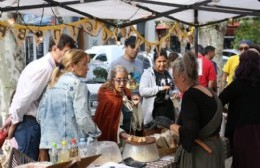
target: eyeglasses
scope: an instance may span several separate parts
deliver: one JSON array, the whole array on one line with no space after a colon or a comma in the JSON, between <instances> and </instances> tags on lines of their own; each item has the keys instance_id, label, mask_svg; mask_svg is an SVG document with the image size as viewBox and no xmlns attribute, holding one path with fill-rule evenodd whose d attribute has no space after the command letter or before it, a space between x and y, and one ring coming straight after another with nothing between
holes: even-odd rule
<instances>
[{"instance_id":1,"label":"eyeglasses","mask_svg":"<svg viewBox=\"0 0 260 168\"><path fill-rule=\"evenodd\" d=\"M239 47L239 49L240 51L245 50L245 51L249 49L249 47Z\"/></svg>"},{"instance_id":2,"label":"eyeglasses","mask_svg":"<svg viewBox=\"0 0 260 168\"><path fill-rule=\"evenodd\" d=\"M126 78L121 79L117 78L119 79L114 78L113 80L119 84L123 83L124 84L129 80Z\"/></svg>"}]
</instances>

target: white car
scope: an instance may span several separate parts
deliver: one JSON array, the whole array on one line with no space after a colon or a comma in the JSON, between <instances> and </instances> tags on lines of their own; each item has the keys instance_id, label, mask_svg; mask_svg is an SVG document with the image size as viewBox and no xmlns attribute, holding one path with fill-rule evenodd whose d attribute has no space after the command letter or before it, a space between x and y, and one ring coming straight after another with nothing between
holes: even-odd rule
<instances>
[{"instance_id":1,"label":"white car","mask_svg":"<svg viewBox=\"0 0 260 168\"><path fill-rule=\"evenodd\" d=\"M92 116L94 116L98 103L98 91L101 85L107 81L108 72L106 67L104 63L101 61L95 61L88 64L89 70L86 77L86 83L88 87L89 93L89 103Z\"/></svg>"},{"instance_id":2,"label":"white car","mask_svg":"<svg viewBox=\"0 0 260 168\"><path fill-rule=\"evenodd\" d=\"M110 67L111 62L118 58L124 54L124 45L102 45L98 46L94 46L91 48L85 51L87 53L96 53L91 62L94 61L99 61L103 62L107 69Z\"/></svg>"},{"instance_id":3,"label":"white car","mask_svg":"<svg viewBox=\"0 0 260 168\"><path fill-rule=\"evenodd\" d=\"M224 65L230 56L239 55L240 53L238 50L234 49L224 49L223 52L222 56L223 55L222 57Z\"/></svg>"}]
</instances>

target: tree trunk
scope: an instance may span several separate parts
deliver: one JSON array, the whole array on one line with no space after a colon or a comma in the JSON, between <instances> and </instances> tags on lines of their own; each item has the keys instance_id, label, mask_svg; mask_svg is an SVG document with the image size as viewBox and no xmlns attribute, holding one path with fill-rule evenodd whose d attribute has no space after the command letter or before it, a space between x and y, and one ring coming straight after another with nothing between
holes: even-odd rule
<instances>
[{"instance_id":1,"label":"tree trunk","mask_svg":"<svg viewBox=\"0 0 260 168\"><path fill-rule=\"evenodd\" d=\"M224 37L226 32L227 26L227 22L224 22L214 25L207 26L200 29L199 36L199 44L200 44L204 47L210 45L216 48L215 52L217 53L213 59L217 64L218 68L218 91L222 90L221 86L222 68L223 66L222 55L224 43Z\"/></svg>"},{"instance_id":2,"label":"tree trunk","mask_svg":"<svg viewBox=\"0 0 260 168\"><path fill-rule=\"evenodd\" d=\"M17 84L18 78L25 65L24 60L24 46L20 47L16 44L16 40L10 28L8 30L2 40L0 40L0 63L1 61L0 68L0 110L1 114L0 125L2 125L2 120L3 122L5 118L8 113L9 106L12 93L15 89ZM10 16L10 14L3 13L2 15L2 19L4 20L8 20Z\"/></svg>"}]
</instances>

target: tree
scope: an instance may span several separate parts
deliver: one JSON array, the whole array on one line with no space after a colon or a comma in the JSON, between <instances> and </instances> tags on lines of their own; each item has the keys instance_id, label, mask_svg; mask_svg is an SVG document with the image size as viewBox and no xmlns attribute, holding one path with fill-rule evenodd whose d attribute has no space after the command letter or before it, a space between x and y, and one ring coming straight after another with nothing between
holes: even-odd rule
<instances>
[{"instance_id":1,"label":"tree","mask_svg":"<svg viewBox=\"0 0 260 168\"><path fill-rule=\"evenodd\" d=\"M216 61L218 69L218 91L222 90L221 86L222 70L223 65L222 56L223 49L224 43L224 37L226 33L227 26L227 22L220 22L222 23L207 26L200 29L199 34L199 44L200 44L204 47L210 45L216 48L215 52L216 54L214 58L214 61Z\"/></svg>"},{"instance_id":2,"label":"tree","mask_svg":"<svg viewBox=\"0 0 260 168\"><path fill-rule=\"evenodd\" d=\"M106 69L99 67L95 68L93 71L94 76L95 74L95 81L104 82L106 81L108 75L108 71L107 73Z\"/></svg>"},{"instance_id":3,"label":"tree","mask_svg":"<svg viewBox=\"0 0 260 168\"><path fill-rule=\"evenodd\" d=\"M1 113L0 118L0 126L2 125L1 122L1 117L3 121L4 120L6 115L8 112L10 102L10 98L12 94L16 87L17 82L21 72L25 66L24 59L23 47L19 47L17 44L13 34L12 31L7 31L7 32L3 38L0 42L0 63L1 61L0 68L0 109ZM4 20L8 20L13 15L9 13L3 13L2 15L2 19Z\"/></svg>"},{"instance_id":4,"label":"tree","mask_svg":"<svg viewBox=\"0 0 260 168\"><path fill-rule=\"evenodd\" d=\"M238 48L239 44L240 41L245 39L249 40L253 43L256 44L260 44L260 17L256 17L252 18L252 17L250 18L244 18L239 20L239 25L237 29L235 31L235 36L234 45L233 43L234 48Z\"/></svg>"}]
</instances>

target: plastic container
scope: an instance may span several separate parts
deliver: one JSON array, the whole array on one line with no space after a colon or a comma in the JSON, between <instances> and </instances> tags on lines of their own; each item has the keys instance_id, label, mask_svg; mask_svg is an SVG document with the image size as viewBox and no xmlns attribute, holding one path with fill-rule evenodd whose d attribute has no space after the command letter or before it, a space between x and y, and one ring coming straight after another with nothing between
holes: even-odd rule
<instances>
[{"instance_id":1,"label":"plastic container","mask_svg":"<svg viewBox=\"0 0 260 168\"><path fill-rule=\"evenodd\" d=\"M87 151L87 143L85 139L86 138L80 138L80 140L78 144L78 156L82 158L87 156L84 155L86 155Z\"/></svg>"},{"instance_id":2,"label":"plastic container","mask_svg":"<svg viewBox=\"0 0 260 168\"><path fill-rule=\"evenodd\" d=\"M78 156L78 147L76 141L76 139L74 138L72 139L71 140L70 154L70 158L74 158Z\"/></svg>"},{"instance_id":3,"label":"plastic container","mask_svg":"<svg viewBox=\"0 0 260 168\"><path fill-rule=\"evenodd\" d=\"M61 142L62 146L62 148L60 152L59 153L59 163L60 163L64 162L69 161L70 153L69 149L67 147L67 143L65 140Z\"/></svg>"},{"instance_id":4,"label":"plastic container","mask_svg":"<svg viewBox=\"0 0 260 168\"><path fill-rule=\"evenodd\" d=\"M52 148L50 152L50 159L51 163L55 164L58 163L58 155L57 144L56 143L52 143Z\"/></svg>"},{"instance_id":5,"label":"plastic container","mask_svg":"<svg viewBox=\"0 0 260 168\"><path fill-rule=\"evenodd\" d=\"M89 144L88 153L91 157L91 155L103 154L100 157L95 160L92 164L96 164L101 165L106 163L107 162L121 162L122 160L122 158L120 150L118 146L115 142L109 141L97 141L90 145Z\"/></svg>"}]
</instances>

